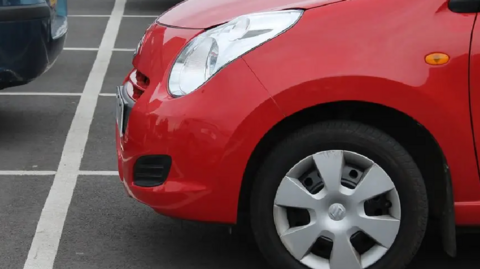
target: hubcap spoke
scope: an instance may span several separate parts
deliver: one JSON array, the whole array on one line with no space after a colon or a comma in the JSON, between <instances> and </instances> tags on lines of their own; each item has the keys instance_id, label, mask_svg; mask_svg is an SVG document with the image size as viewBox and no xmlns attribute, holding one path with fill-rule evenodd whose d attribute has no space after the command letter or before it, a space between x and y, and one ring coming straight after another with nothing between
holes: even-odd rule
<instances>
[{"instance_id":1,"label":"hubcap spoke","mask_svg":"<svg viewBox=\"0 0 480 269\"><path fill-rule=\"evenodd\" d=\"M358 253L352 245L349 236L345 233L338 233L340 234L335 234L332 252L330 258L330 269L362 269L362 267Z\"/></svg>"},{"instance_id":2,"label":"hubcap spoke","mask_svg":"<svg viewBox=\"0 0 480 269\"><path fill-rule=\"evenodd\" d=\"M343 151L339 150L332 150L318 153L313 156L314 161L317 168L323 180L325 187L328 192L335 192L339 190L341 185L341 181L342 171L344 163Z\"/></svg>"},{"instance_id":3,"label":"hubcap spoke","mask_svg":"<svg viewBox=\"0 0 480 269\"><path fill-rule=\"evenodd\" d=\"M298 208L307 209L313 209L317 206L319 201L321 197L317 195L313 195L296 179L288 177L285 177L282 181L277 191L276 197L274 203L279 206Z\"/></svg>"},{"instance_id":4,"label":"hubcap spoke","mask_svg":"<svg viewBox=\"0 0 480 269\"><path fill-rule=\"evenodd\" d=\"M311 248L316 241L320 235L320 230L315 222L311 222L311 223L305 226L295 227L288 230L285 233L281 235L281 239L284 244L289 251L296 259L300 260L304 257L309 253Z\"/></svg>"},{"instance_id":5,"label":"hubcap spoke","mask_svg":"<svg viewBox=\"0 0 480 269\"><path fill-rule=\"evenodd\" d=\"M398 233L400 225L400 220L398 220L389 216L370 216L362 215L364 216L359 216L356 222L358 228L367 234L379 244L387 248L390 248L394 242Z\"/></svg>"},{"instance_id":6,"label":"hubcap spoke","mask_svg":"<svg viewBox=\"0 0 480 269\"><path fill-rule=\"evenodd\" d=\"M383 194L395 188L394 184L384 170L380 168L377 164L373 164L373 165L366 173L363 178L353 191L352 198L354 200L357 202L362 202L366 200L370 199L381 194Z\"/></svg>"}]
</instances>

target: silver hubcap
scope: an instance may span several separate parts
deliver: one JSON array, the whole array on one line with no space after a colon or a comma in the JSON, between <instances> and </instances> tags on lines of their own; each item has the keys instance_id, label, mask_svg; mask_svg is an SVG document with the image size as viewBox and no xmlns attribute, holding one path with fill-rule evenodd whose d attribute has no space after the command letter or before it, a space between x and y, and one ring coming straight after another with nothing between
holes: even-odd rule
<instances>
[{"instance_id":1,"label":"silver hubcap","mask_svg":"<svg viewBox=\"0 0 480 269\"><path fill-rule=\"evenodd\" d=\"M332 269L363 269L375 263L385 254L395 241L400 227L401 210L399 197L392 180L383 169L367 157L353 152L338 150L332 150L317 153L306 158L295 165L287 174L279 185L274 202L274 220L278 234L282 242L291 255L305 265L311 268ZM292 225L289 210L304 210L307 216L307 221L298 225ZM388 204L385 210L377 211L365 210L373 200ZM314 190L311 178L303 179L313 168L321 181ZM323 256L316 250L320 241L330 242L330 249ZM369 242L366 247L357 247L354 237L360 235ZM344 182L353 183L349 185Z\"/></svg>"}]
</instances>

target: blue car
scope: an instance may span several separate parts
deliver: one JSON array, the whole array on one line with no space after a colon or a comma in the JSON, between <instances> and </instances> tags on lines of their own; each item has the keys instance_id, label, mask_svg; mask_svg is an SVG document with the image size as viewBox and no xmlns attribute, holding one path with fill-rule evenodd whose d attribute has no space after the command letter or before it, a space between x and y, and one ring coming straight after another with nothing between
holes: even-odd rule
<instances>
[{"instance_id":1,"label":"blue car","mask_svg":"<svg viewBox=\"0 0 480 269\"><path fill-rule=\"evenodd\" d=\"M67 0L0 0L0 90L5 88L27 84L41 75L51 67L63 49L66 37L68 27L67 18Z\"/></svg>"}]
</instances>

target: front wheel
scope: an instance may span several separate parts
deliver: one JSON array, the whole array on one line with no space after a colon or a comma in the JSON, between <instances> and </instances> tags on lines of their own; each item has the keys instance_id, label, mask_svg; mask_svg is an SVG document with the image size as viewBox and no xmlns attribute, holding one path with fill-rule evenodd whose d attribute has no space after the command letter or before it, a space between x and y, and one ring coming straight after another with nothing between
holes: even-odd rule
<instances>
[{"instance_id":1,"label":"front wheel","mask_svg":"<svg viewBox=\"0 0 480 269\"><path fill-rule=\"evenodd\" d=\"M383 268L398 269L406 267L416 253L424 236L428 214L427 196L421 173L411 157L402 146L393 139L379 130L359 123L344 121L332 121L309 126L292 135L274 149L262 166L257 176L253 190L251 204L251 222L256 241L267 260L276 268L289 269L317 268L322 269L379 269Z\"/></svg>"}]
</instances>

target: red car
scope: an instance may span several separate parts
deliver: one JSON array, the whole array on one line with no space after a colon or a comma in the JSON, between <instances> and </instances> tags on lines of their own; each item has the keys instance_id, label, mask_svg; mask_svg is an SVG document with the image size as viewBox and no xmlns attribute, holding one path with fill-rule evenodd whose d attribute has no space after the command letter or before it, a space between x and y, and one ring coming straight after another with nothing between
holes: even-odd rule
<instances>
[{"instance_id":1,"label":"red car","mask_svg":"<svg viewBox=\"0 0 480 269\"><path fill-rule=\"evenodd\" d=\"M445 250L453 257L456 253L456 226L480 226L480 185L478 152L480 143L480 26L477 19L478 0L395 1L391 0L257 0L190 0L181 3L161 16L149 27L138 47L133 62L134 68L118 89L117 130L117 148L120 177L129 195L164 215L191 220L232 224L250 223L255 238L264 255L275 268L290 269L313 268L329 269L404 268L416 253L426 230L427 222L441 231Z\"/></svg>"}]
</instances>

